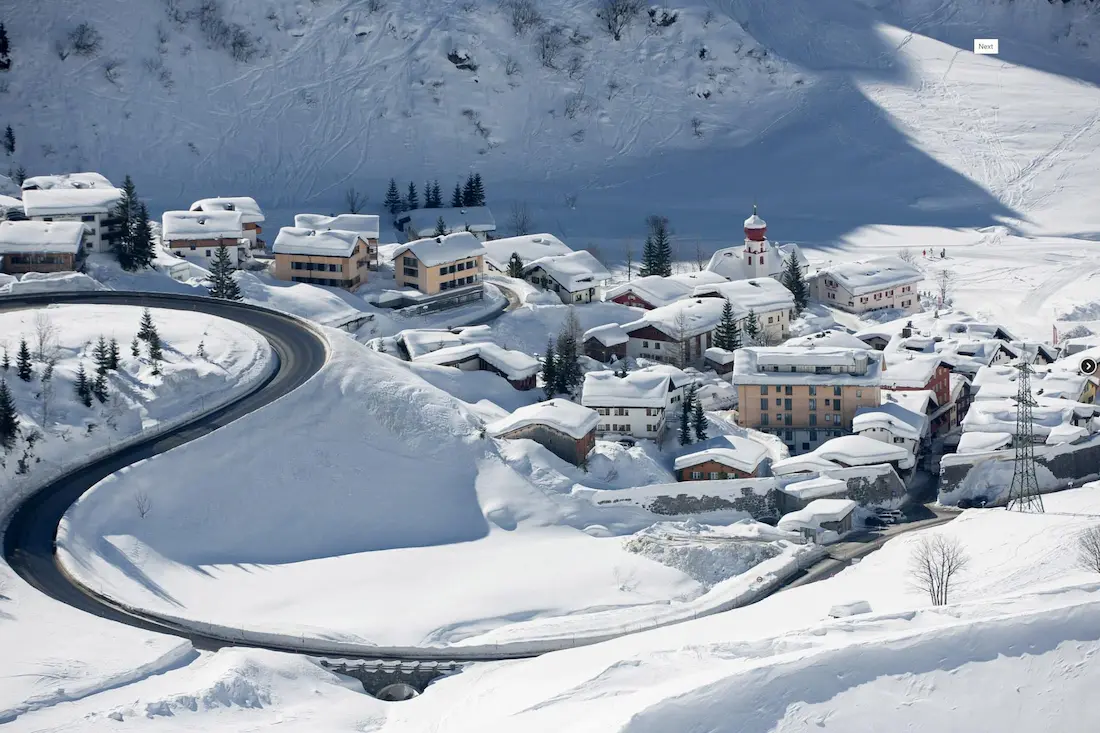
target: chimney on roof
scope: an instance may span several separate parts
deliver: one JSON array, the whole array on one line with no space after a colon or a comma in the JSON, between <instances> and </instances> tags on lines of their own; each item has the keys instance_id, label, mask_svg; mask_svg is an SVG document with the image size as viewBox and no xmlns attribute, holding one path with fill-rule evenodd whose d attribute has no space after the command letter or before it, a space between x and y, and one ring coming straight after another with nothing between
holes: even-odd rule
<instances>
[{"instance_id":1,"label":"chimney on roof","mask_svg":"<svg viewBox=\"0 0 1100 733\"><path fill-rule=\"evenodd\" d=\"M911 321L908 321L901 331L902 338L908 338L912 336L913 330L913 325Z\"/></svg>"}]
</instances>

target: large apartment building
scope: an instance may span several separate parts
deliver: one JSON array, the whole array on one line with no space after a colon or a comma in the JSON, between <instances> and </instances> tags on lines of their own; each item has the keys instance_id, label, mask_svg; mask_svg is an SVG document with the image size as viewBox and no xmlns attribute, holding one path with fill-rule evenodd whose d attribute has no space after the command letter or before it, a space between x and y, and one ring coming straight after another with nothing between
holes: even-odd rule
<instances>
[{"instance_id":1,"label":"large apartment building","mask_svg":"<svg viewBox=\"0 0 1100 733\"><path fill-rule=\"evenodd\" d=\"M366 281L369 261L368 246L362 236L355 232L338 230L316 230L297 227L283 227L275 239L272 250L275 258L275 277L282 280L353 290Z\"/></svg>"},{"instance_id":2,"label":"large apartment building","mask_svg":"<svg viewBox=\"0 0 1100 733\"><path fill-rule=\"evenodd\" d=\"M468 232L457 232L443 236L416 240L398 248L393 256L396 283L398 287L411 287L426 295L435 295L446 291L476 286L480 286L486 252L480 241Z\"/></svg>"},{"instance_id":3,"label":"large apartment building","mask_svg":"<svg viewBox=\"0 0 1100 733\"><path fill-rule=\"evenodd\" d=\"M806 348L788 347L750 347L736 351L732 381L739 393L738 422L743 426L778 435L795 454L812 450L828 439L850 433L854 416L860 408L879 406L882 369L881 355L871 350L823 347Z\"/></svg>"}]
</instances>

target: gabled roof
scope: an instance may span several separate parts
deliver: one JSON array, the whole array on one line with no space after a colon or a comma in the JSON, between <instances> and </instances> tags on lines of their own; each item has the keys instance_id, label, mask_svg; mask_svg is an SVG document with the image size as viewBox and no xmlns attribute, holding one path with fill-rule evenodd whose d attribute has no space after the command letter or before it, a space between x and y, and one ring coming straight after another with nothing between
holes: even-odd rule
<instances>
[{"instance_id":1,"label":"gabled roof","mask_svg":"<svg viewBox=\"0 0 1100 733\"><path fill-rule=\"evenodd\" d=\"M937 354L916 354L912 352L888 352L884 355L885 367L882 372L881 385L885 387L923 389L934 376L937 370L945 361Z\"/></svg>"},{"instance_id":2,"label":"gabled roof","mask_svg":"<svg viewBox=\"0 0 1100 733\"><path fill-rule=\"evenodd\" d=\"M591 407L658 407L662 408L666 406L671 385L670 376L666 374L639 372L630 372L624 377L618 377L613 371L599 371L586 373L582 390L582 404Z\"/></svg>"},{"instance_id":3,"label":"gabled roof","mask_svg":"<svg viewBox=\"0 0 1100 733\"><path fill-rule=\"evenodd\" d=\"M900 467L907 468L913 466L913 456L903 447L861 435L846 435L829 439L810 454L842 465L853 466L898 462Z\"/></svg>"},{"instance_id":4,"label":"gabled roof","mask_svg":"<svg viewBox=\"0 0 1100 733\"><path fill-rule=\"evenodd\" d=\"M223 211L234 211L242 213L242 223L262 223L265 219L264 214L253 197L216 197L195 201L189 210L206 212Z\"/></svg>"},{"instance_id":5,"label":"gabled roof","mask_svg":"<svg viewBox=\"0 0 1100 733\"><path fill-rule=\"evenodd\" d=\"M924 281L924 275L914 267L896 257L882 257L863 261L840 263L822 269L816 276L828 276L835 280L847 291L853 295L858 296L908 284L918 283Z\"/></svg>"},{"instance_id":6,"label":"gabled roof","mask_svg":"<svg viewBox=\"0 0 1100 733\"><path fill-rule=\"evenodd\" d=\"M919 441L928 430L928 417L925 413L912 410L893 400L885 399L879 407L865 407L857 409L851 429L856 433L871 429L883 429L895 436Z\"/></svg>"},{"instance_id":7,"label":"gabled roof","mask_svg":"<svg viewBox=\"0 0 1100 733\"><path fill-rule=\"evenodd\" d=\"M395 260L407 254L415 257L423 264L428 267L441 265L476 256L484 256L485 250L481 242L469 232L460 231L439 237L419 239L397 248L391 258Z\"/></svg>"},{"instance_id":8,"label":"gabled roof","mask_svg":"<svg viewBox=\"0 0 1100 733\"><path fill-rule=\"evenodd\" d=\"M438 219L442 218L448 232L457 233L464 232L468 228L470 232L490 232L496 229L495 219L488 207L466 207L462 208L435 208L407 211L397 215L397 222L400 228L416 237L431 237L436 232Z\"/></svg>"},{"instance_id":9,"label":"gabled roof","mask_svg":"<svg viewBox=\"0 0 1100 733\"><path fill-rule=\"evenodd\" d=\"M492 332L488 326L456 329L452 331L440 329L409 329L399 332L395 337L404 347L410 358L414 359L429 352L451 346L492 340Z\"/></svg>"},{"instance_id":10,"label":"gabled roof","mask_svg":"<svg viewBox=\"0 0 1100 733\"><path fill-rule=\"evenodd\" d=\"M21 185L22 190L77 189L87 189L92 188L109 189L116 188L104 175L94 172L78 172L62 174L35 176L26 178Z\"/></svg>"},{"instance_id":11,"label":"gabled roof","mask_svg":"<svg viewBox=\"0 0 1100 733\"><path fill-rule=\"evenodd\" d=\"M296 228L303 228L317 230L338 230L355 232L367 239L377 239L379 235L379 219L378 215L343 214L332 216L313 214L296 214L294 220Z\"/></svg>"},{"instance_id":12,"label":"gabled roof","mask_svg":"<svg viewBox=\"0 0 1100 733\"><path fill-rule=\"evenodd\" d=\"M520 407L509 416L485 426L489 435L497 437L531 425L545 425L567 435L576 440L581 440L597 427L600 417L596 411L561 398L556 398L531 405Z\"/></svg>"},{"instance_id":13,"label":"gabled roof","mask_svg":"<svg viewBox=\"0 0 1100 733\"><path fill-rule=\"evenodd\" d=\"M779 488L782 493L807 501L827 497L835 497L847 494L848 490L847 482L842 480L822 475L816 478L793 482Z\"/></svg>"},{"instance_id":14,"label":"gabled roof","mask_svg":"<svg viewBox=\"0 0 1100 733\"><path fill-rule=\"evenodd\" d=\"M107 214L119 201L124 193L118 188L62 188L58 188L27 190L23 192L23 207L27 217L75 214L79 215L92 214Z\"/></svg>"},{"instance_id":15,"label":"gabled roof","mask_svg":"<svg viewBox=\"0 0 1100 733\"><path fill-rule=\"evenodd\" d=\"M723 308L723 300L718 298L692 298L676 301L668 305L651 310L645 311L641 319L623 325L623 329L628 335L646 327L653 327L673 339L687 338L713 331L720 322Z\"/></svg>"},{"instance_id":16,"label":"gabled roof","mask_svg":"<svg viewBox=\"0 0 1100 733\"><path fill-rule=\"evenodd\" d=\"M834 329L791 338L785 342L783 346L804 348L812 345L816 348L825 346L832 347L866 349L868 344L853 334Z\"/></svg>"},{"instance_id":17,"label":"gabled roof","mask_svg":"<svg viewBox=\"0 0 1100 733\"><path fill-rule=\"evenodd\" d=\"M538 373L542 367L539 360L525 353L505 349L492 342L475 342L444 347L415 357L413 362L426 363L446 366L458 363L474 357L478 357L506 375L507 379L516 380L526 379Z\"/></svg>"},{"instance_id":18,"label":"gabled roof","mask_svg":"<svg viewBox=\"0 0 1100 733\"><path fill-rule=\"evenodd\" d=\"M857 503L849 499L816 499L800 510L786 514L777 522L777 528L790 531L796 531L804 528L809 529L820 529L822 524L828 522L838 522L843 520L855 510Z\"/></svg>"},{"instance_id":19,"label":"gabled roof","mask_svg":"<svg viewBox=\"0 0 1100 733\"><path fill-rule=\"evenodd\" d=\"M706 441L692 445L682 451L674 460L674 469L679 470L710 461L747 473L754 473L768 453L768 449L760 443L750 438L737 435L721 435Z\"/></svg>"},{"instance_id":20,"label":"gabled roof","mask_svg":"<svg viewBox=\"0 0 1100 733\"><path fill-rule=\"evenodd\" d=\"M586 341L591 338L595 339L603 345L610 347L628 342L629 338L620 325L615 323L611 323L595 327L585 332L582 338L582 342Z\"/></svg>"},{"instance_id":21,"label":"gabled roof","mask_svg":"<svg viewBox=\"0 0 1100 733\"><path fill-rule=\"evenodd\" d=\"M776 280L769 277L733 281L717 284L700 285L694 289L693 296L718 295L730 301L738 309L745 312L752 310L758 313L793 309L795 305L794 297L789 290Z\"/></svg>"},{"instance_id":22,"label":"gabled roof","mask_svg":"<svg viewBox=\"0 0 1100 733\"><path fill-rule=\"evenodd\" d=\"M570 292L575 292L600 285L611 277L609 272L595 257L585 250L581 250L562 255L542 257L527 264L523 270L524 276L536 269L541 269L563 288Z\"/></svg>"},{"instance_id":23,"label":"gabled roof","mask_svg":"<svg viewBox=\"0 0 1100 733\"><path fill-rule=\"evenodd\" d=\"M724 366L734 362L736 352L716 347L710 347L705 350L704 355L705 360Z\"/></svg>"},{"instance_id":24,"label":"gabled roof","mask_svg":"<svg viewBox=\"0 0 1100 733\"><path fill-rule=\"evenodd\" d=\"M535 234L495 239L482 243L487 252L486 261L498 270L505 272L513 253L517 254L524 265L543 257L568 254L574 250L553 235L545 233Z\"/></svg>"},{"instance_id":25,"label":"gabled roof","mask_svg":"<svg viewBox=\"0 0 1100 733\"><path fill-rule=\"evenodd\" d=\"M83 223L74 221L45 222L35 221L0 221L0 255L22 253L36 253L49 254L56 253L77 255L80 251L84 230Z\"/></svg>"},{"instance_id":26,"label":"gabled roof","mask_svg":"<svg viewBox=\"0 0 1100 733\"><path fill-rule=\"evenodd\" d=\"M275 254L312 256L350 257L354 254L362 238L360 234L351 231L329 230L320 231L295 227L282 227L273 244L271 251Z\"/></svg>"},{"instance_id":27,"label":"gabled roof","mask_svg":"<svg viewBox=\"0 0 1100 733\"><path fill-rule=\"evenodd\" d=\"M628 293L632 293L637 297L655 308L667 305L677 300L691 297L696 286L717 284L728 282L724 277L716 273L705 271L674 275L666 277L655 275L634 278L609 290L604 296L604 300L612 300Z\"/></svg>"},{"instance_id":28,"label":"gabled roof","mask_svg":"<svg viewBox=\"0 0 1100 733\"><path fill-rule=\"evenodd\" d=\"M223 239L227 238L238 239L243 236L242 216L239 212L214 210L209 212L201 211L166 211L162 217L161 238L163 242L190 240Z\"/></svg>"}]
</instances>

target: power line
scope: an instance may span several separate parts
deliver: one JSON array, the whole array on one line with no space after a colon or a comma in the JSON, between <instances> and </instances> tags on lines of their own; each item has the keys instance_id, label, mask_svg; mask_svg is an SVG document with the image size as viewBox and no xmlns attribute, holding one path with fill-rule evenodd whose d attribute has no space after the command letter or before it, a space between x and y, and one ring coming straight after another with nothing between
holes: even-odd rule
<instances>
[{"instance_id":1,"label":"power line","mask_svg":"<svg viewBox=\"0 0 1100 733\"><path fill-rule=\"evenodd\" d=\"M1020 361L1016 402L1017 408L1016 431L1014 436L1015 452L1014 471L1011 484L1007 509L1025 512L1044 513L1044 507L1039 491L1035 468L1034 445L1034 429L1032 408L1038 406L1031 391L1031 380L1032 368L1025 355Z\"/></svg>"}]
</instances>

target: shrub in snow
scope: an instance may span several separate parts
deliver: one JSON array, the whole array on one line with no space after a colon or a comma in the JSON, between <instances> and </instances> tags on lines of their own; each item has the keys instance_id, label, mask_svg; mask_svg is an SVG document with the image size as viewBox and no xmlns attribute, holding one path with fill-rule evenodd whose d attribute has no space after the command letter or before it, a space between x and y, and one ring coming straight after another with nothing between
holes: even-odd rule
<instances>
[{"instance_id":1,"label":"shrub in snow","mask_svg":"<svg viewBox=\"0 0 1100 733\"><path fill-rule=\"evenodd\" d=\"M649 9L648 13L651 25L659 27L667 27L672 25L678 20L678 11L673 10L671 11L654 6Z\"/></svg>"},{"instance_id":2,"label":"shrub in snow","mask_svg":"<svg viewBox=\"0 0 1100 733\"><path fill-rule=\"evenodd\" d=\"M543 24L544 20L539 11L535 0L501 0L501 8L506 13L514 31L517 36L525 35L529 31Z\"/></svg>"},{"instance_id":3,"label":"shrub in snow","mask_svg":"<svg viewBox=\"0 0 1100 733\"><path fill-rule=\"evenodd\" d=\"M558 57L567 44L562 27L554 26L537 34L534 41L536 56L545 68L556 69Z\"/></svg>"},{"instance_id":4,"label":"shrub in snow","mask_svg":"<svg viewBox=\"0 0 1100 733\"><path fill-rule=\"evenodd\" d=\"M642 7L640 0L601 0L597 14L603 27L614 40L621 40L621 36L627 27L631 24L641 11Z\"/></svg>"},{"instance_id":5,"label":"shrub in snow","mask_svg":"<svg viewBox=\"0 0 1100 733\"><path fill-rule=\"evenodd\" d=\"M1100 573L1100 524L1083 530L1078 536L1077 540L1078 548L1078 564L1085 570Z\"/></svg>"},{"instance_id":6,"label":"shrub in snow","mask_svg":"<svg viewBox=\"0 0 1100 733\"><path fill-rule=\"evenodd\" d=\"M94 56L99 50L102 43L102 35L86 22L82 22L68 33L69 49L78 56Z\"/></svg>"}]
</instances>

